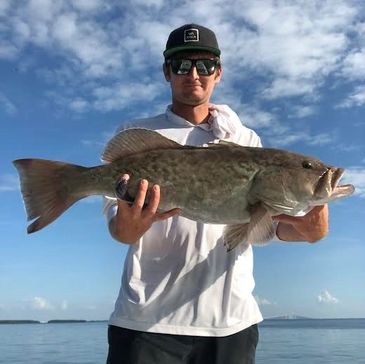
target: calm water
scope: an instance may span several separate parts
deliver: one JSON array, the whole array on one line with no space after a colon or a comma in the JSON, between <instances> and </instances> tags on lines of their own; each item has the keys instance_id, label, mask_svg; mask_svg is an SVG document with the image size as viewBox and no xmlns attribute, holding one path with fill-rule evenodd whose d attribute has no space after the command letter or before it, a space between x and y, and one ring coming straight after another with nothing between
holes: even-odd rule
<instances>
[{"instance_id":1,"label":"calm water","mask_svg":"<svg viewBox=\"0 0 365 364\"><path fill-rule=\"evenodd\" d=\"M284 320L266 321L260 325L260 341L257 353L257 364L365 364L365 319L359 320ZM107 347L106 341L107 323L94 323L7 325L0 325L0 364L94 364L105 363Z\"/></svg>"}]
</instances>

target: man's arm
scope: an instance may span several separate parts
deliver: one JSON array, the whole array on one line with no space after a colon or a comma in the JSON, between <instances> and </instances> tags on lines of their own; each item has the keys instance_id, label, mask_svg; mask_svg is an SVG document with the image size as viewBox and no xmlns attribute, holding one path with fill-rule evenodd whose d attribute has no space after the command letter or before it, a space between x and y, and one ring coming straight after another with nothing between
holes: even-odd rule
<instances>
[{"instance_id":1,"label":"man's arm","mask_svg":"<svg viewBox=\"0 0 365 364\"><path fill-rule=\"evenodd\" d=\"M156 221L164 220L177 214L182 210L176 208L165 212L157 212L158 207L160 200L160 188L157 184L153 186L150 200L147 206L144 207L148 186L148 180L141 180L139 188L134 202L132 205L124 201L118 199L117 204L117 214L109 221L109 229L110 233L117 241L129 244L133 244L137 242L151 226ZM125 175L121 178L128 181L129 175Z\"/></svg>"},{"instance_id":2,"label":"man's arm","mask_svg":"<svg viewBox=\"0 0 365 364\"><path fill-rule=\"evenodd\" d=\"M323 238L328 234L329 226L328 218L329 220L328 205L317 206L304 216L302 217L294 217L286 215L279 215L272 218L279 223L277 227L277 236L280 240L287 241L306 241L313 243Z\"/></svg>"}]
</instances>

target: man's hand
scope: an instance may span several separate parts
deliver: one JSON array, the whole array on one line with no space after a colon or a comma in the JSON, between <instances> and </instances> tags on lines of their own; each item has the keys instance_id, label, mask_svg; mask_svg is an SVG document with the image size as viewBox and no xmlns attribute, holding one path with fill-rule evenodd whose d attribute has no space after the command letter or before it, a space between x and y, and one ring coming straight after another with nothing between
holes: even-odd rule
<instances>
[{"instance_id":1,"label":"man's hand","mask_svg":"<svg viewBox=\"0 0 365 364\"><path fill-rule=\"evenodd\" d=\"M133 204L118 199L118 208L116 216L111 220L109 226L112 236L119 241L130 244L137 242L155 221L164 220L177 214L182 210L177 208L164 212L157 212L158 207L160 200L160 189L159 185L153 185L150 200L147 206L144 208L145 200L148 188L148 181L143 179L140 182L139 189ZM128 181L130 176L126 174L122 176L122 180Z\"/></svg>"},{"instance_id":2,"label":"man's hand","mask_svg":"<svg viewBox=\"0 0 365 364\"><path fill-rule=\"evenodd\" d=\"M318 206L314 207L309 213L302 217L294 217L286 215L280 215L273 217L273 220L279 222L277 229L277 235L280 240L287 241L306 241L313 243L325 237L328 233L329 228L328 217L328 206L327 205Z\"/></svg>"}]
</instances>

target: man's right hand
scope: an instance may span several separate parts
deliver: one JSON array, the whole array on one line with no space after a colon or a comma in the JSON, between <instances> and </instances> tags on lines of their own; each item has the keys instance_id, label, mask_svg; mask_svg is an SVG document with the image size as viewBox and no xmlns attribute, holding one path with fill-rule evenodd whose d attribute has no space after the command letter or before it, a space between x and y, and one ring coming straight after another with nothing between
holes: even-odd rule
<instances>
[{"instance_id":1,"label":"man's right hand","mask_svg":"<svg viewBox=\"0 0 365 364\"><path fill-rule=\"evenodd\" d=\"M137 242L151 226L156 221L163 220L176 215L181 212L181 209L177 208L164 212L157 212L160 200L160 189L159 185L154 185L152 188L150 200L147 206L144 208L145 200L148 189L148 181L143 178L140 182L139 188L133 204L117 199L118 207L116 216L111 220L109 226L110 232L115 239L124 243L133 244ZM122 180L128 181L130 175L126 174L122 176Z\"/></svg>"}]
</instances>

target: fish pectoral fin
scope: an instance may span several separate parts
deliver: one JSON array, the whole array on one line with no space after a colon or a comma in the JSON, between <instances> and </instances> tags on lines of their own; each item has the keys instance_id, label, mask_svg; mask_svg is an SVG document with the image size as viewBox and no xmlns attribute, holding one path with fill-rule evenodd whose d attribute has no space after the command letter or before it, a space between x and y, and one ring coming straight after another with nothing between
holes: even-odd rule
<instances>
[{"instance_id":1,"label":"fish pectoral fin","mask_svg":"<svg viewBox=\"0 0 365 364\"><path fill-rule=\"evenodd\" d=\"M249 243L256 245L264 245L275 237L275 226L272 219L271 215L264 206L260 203L259 203L251 207L251 217L248 228L248 239Z\"/></svg>"},{"instance_id":2,"label":"fish pectoral fin","mask_svg":"<svg viewBox=\"0 0 365 364\"><path fill-rule=\"evenodd\" d=\"M123 178L117 183L115 190L115 194L117 198L123 201L130 202L128 203L133 203L135 199L128 193L129 181L129 179Z\"/></svg>"},{"instance_id":3,"label":"fish pectoral fin","mask_svg":"<svg viewBox=\"0 0 365 364\"><path fill-rule=\"evenodd\" d=\"M246 224L241 224L227 225L224 230L223 237L224 244L227 248L228 252L232 250L241 244L246 247L246 248L242 250L246 250L249 245L249 243L247 237L248 233L248 229L249 223L244 223Z\"/></svg>"},{"instance_id":4,"label":"fish pectoral fin","mask_svg":"<svg viewBox=\"0 0 365 364\"><path fill-rule=\"evenodd\" d=\"M275 235L275 228L270 214L261 203L259 203L251 207L251 218L249 223L231 225L227 225L224 231L223 240L228 252L240 245L242 245L247 248L249 244L260 245L265 245L269 241L273 239Z\"/></svg>"},{"instance_id":5,"label":"fish pectoral fin","mask_svg":"<svg viewBox=\"0 0 365 364\"><path fill-rule=\"evenodd\" d=\"M128 185L128 179L122 178L117 184L115 190L116 197L121 200L126 200Z\"/></svg>"}]
</instances>

